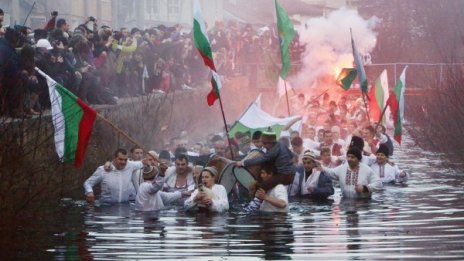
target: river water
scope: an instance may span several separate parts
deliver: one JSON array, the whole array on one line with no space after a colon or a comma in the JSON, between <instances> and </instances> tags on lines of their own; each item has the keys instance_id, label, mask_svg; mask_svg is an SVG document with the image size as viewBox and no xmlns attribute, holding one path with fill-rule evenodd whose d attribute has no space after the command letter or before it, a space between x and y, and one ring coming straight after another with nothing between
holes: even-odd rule
<instances>
[{"instance_id":1,"label":"river water","mask_svg":"<svg viewBox=\"0 0 464 261\"><path fill-rule=\"evenodd\" d=\"M236 205L228 214L219 215L201 214L193 215L174 208L155 213L138 213L128 204L109 206L88 206L81 200L64 199L59 209L49 219L37 221L40 229L33 231L26 230L18 232L25 234L11 239L24 246L16 248L16 258L31 260L93 260L173 259L232 260L273 259L282 260L298 259L355 260L425 260L464 260L464 191L462 187L464 176L457 171L445 168L436 154L422 151L410 140L406 140L400 149L396 149L395 162L412 173L409 185L390 186L383 192L374 195L370 201L346 201L341 199L339 189L331 201L317 203L306 200L292 200L288 215L268 214L244 215Z\"/></svg>"}]
</instances>

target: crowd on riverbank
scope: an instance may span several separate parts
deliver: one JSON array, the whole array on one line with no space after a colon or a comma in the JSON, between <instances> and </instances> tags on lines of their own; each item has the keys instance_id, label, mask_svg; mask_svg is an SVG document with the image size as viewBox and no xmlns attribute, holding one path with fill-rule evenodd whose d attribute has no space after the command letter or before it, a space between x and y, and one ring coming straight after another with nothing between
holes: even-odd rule
<instances>
[{"instance_id":1,"label":"crowd on riverbank","mask_svg":"<svg viewBox=\"0 0 464 261\"><path fill-rule=\"evenodd\" d=\"M38 67L85 102L92 104L115 104L117 98L144 95L154 91L169 92L176 90L186 90L194 88L207 79L208 72L194 46L191 32L185 32L181 25L168 26L160 25L145 29L123 27L116 30L106 25L99 26L95 17L90 17L76 28L71 29L67 21L59 17L57 12L53 12L50 21L41 29L33 30L29 27L17 26L13 28L2 28L0 40L0 97L2 102L1 113L15 117L37 114L41 109L49 106L47 86L45 80L36 74L34 68ZM222 22L218 22L208 31L218 71L225 79L240 74L248 75L250 87L256 85L258 64L263 54L274 53L277 59L278 41L277 33L266 27L256 30L249 24L242 24L232 21L226 25ZM297 45L297 40L292 47L292 54L297 57L303 48ZM1 9L0 16L4 17Z\"/></svg>"}]
</instances>

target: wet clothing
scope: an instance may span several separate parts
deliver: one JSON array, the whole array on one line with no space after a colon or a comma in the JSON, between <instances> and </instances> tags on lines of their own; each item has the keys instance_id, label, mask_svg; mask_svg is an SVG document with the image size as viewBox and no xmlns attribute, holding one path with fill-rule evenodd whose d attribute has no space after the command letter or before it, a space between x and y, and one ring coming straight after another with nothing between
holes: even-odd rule
<instances>
[{"instance_id":1,"label":"wet clothing","mask_svg":"<svg viewBox=\"0 0 464 261\"><path fill-rule=\"evenodd\" d=\"M379 178L379 176L374 173L370 167L360 162L356 169L350 169L348 163L344 164L332 169L327 168L323 168L323 171L327 173L333 180L338 180L344 198L370 198L372 193L373 192L378 191L382 188L382 184ZM368 190L361 193L357 193L355 189L356 185L363 185Z\"/></svg>"},{"instance_id":2,"label":"wet clothing","mask_svg":"<svg viewBox=\"0 0 464 261\"><path fill-rule=\"evenodd\" d=\"M300 168L296 173L294 180L292 184L289 188L289 196L302 196L317 199L325 199L330 196L334 194L334 190L331 179L325 172L321 172L314 169L310 173L304 170L304 168ZM308 187L313 187L314 189L312 193L308 192Z\"/></svg>"},{"instance_id":3,"label":"wet clothing","mask_svg":"<svg viewBox=\"0 0 464 261\"><path fill-rule=\"evenodd\" d=\"M211 197L213 203L212 204L209 208L210 211L215 212L224 212L228 210L229 208L229 204L226 190L224 186L218 184L214 184L211 189L211 190L214 195L215 196ZM196 207L197 206L197 202L193 201L199 192L197 188L185 202L184 205L185 209L190 210Z\"/></svg>"},{"instance_id":4,"label":"wet clothing","mask_svg":"<svg viewBox=\"0 0 464 261\"><path fill-rule=\"evenodd\" d=\"M143 177L143 168L139 169L137 169L133 171L132 176L132 182L135 189L136 193L138 193L140 185L144 182Z\"/></svg>"},{"instance_id":5,"label":"wet clothing","mask_svg":"<svg viewBox=\"0 0 464 261\"><path fill-rule=\"evenodd\" d=\"M279 184L266 193L268 196L282 200L286 202L286 207L282 208L279 208L274 206L265 200L263 202L260 207L260 211L269 212L288 212L289 207L288 206L288 195L287 190L285 186L281 184Z\"/></svg>"},{"instance_id":6,"label":"wet clothing","mask_svg":"<svg viewBox=\"0 0 464 261\"><path fill-rule=\"evenodd\" d=\"M163 187L163 191L168 192L176 192L193 191L195 187L195 182L193 177L192 170L190 167L188 171L186 184L182 186L176 186L177 176L176 169L175 165L174 167L169 167L166 171L165 177L165 182ZM174 203L177 205L183 205L185 200L185 198L181 198Z\"/></svg>"},{"instance_id":7,"label":"wet clothing","mask_svg":"<svg viewBox=\"0 0 464 261\"><path fill-rule=\"evenodd\" d=\"M134 170L140 169L143 167L143 163L140 161L128 161L124 169L119 170L112 164L112 171L105 171L103 166L98 167L96 171L84 182L84 188L86 194L92 192L93 194L93 186L100 183L101 189L101 195L100 200L103 202L126 202L135 198L135 190L132 181L132 174Z\"/></svg>"},{"instance_id":8,"label":"wet clothing","mask_svg":"<svg viewBox=\"0 0 464 261\"><path fill-rule=\"evenodd\" d=\"M383 164L385 165L379 165L377 162L370 166L374 173L379 176L380 180L383 184L389 184L387 183L393 184L399 182L406 182L408 178L408 177L407 173L406 176L402 178L400 176L401 171L399 169L396 165L394 166L388 163Z\"/></svg>"},{"instance_id":9,"label":"wet clothing","mask_svg":"<svg viewBox=\"0 0 464 261\"><path fill-rule=\"evenodd\" d=\"M154 180L145 181L140 185L139 190L137 194L136 199L135 209L141 211L154 211L159 210L164 208L166 204L169 204L178 200L182 197L181 192L174 192L170 193L161 191L165 180L165 177L158 176L157 175Z\"/></svg>"}]
</instances>

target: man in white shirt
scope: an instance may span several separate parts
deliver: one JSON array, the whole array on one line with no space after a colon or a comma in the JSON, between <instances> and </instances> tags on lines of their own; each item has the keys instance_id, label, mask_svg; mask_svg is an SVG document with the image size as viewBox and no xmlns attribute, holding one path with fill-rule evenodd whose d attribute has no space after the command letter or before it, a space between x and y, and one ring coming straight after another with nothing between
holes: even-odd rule
<instances>
[{"instance_id":1,"label":"man in white shirt","mask_svg":"<svg viewBox=\"0 0 464 261\"><path fill-rule=\"evenodd\" d=\"M92 188L97 184L101 184L101 201L109 203L116 202L126 202L135 198L135 190L132 181L132 174L134 170L141 169L146 162L147 164L146 158L142 161L128 161L128 152L124 149L117 149L114 154L114 158L111 164L111 170L105 170L103 166L98 167L91 177L88 178L84 183L86 199L88 203L93 203L95 200L95 196Z\"/></svg>"},{"instance_id":2,"label":"man in white shirt","mask_svg":"<svg viewBox=\"0 0 464 261\"><path fill-rule=\"evenodd\" d=\"M379 148L376 153L376 162L371 165L372 170L378 175L380 179L383 184L393 184L397 182L406 182L408 178L408 174L404 171L400 171L396 165L394 166L388 162L388 158L389 150L388 146L385 144L380 144Z\"/></svg>"},{"instance_id":3,"label":"man in white shirt","mask_svg":"<svg viewBox=\"0 0 464 261\"><path fill-rule=\"evenodd\" d=\"M370 198L373 192L381 190L382 186L378 175L375 174L370 167L365 164L361 163L362 153L358 148L353 147L348 150L347 154L347 162L333 169L322 167L323 170L334 180L338 181L344 198Z\"/></svg>"}]
</instances>

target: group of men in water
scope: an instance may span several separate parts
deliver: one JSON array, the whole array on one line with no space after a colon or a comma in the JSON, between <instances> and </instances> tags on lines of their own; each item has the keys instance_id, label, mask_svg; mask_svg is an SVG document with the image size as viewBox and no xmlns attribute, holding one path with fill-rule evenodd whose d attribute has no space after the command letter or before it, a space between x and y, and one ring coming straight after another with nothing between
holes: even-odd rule
<instances>
[{"instance_id":1,"label":"group of men in water","mask_svg":"<svg viewBox=\"0 0 464 261\"><path fill-rule=\"evenodd\" d=\"M325 147L320 151L307 149L298 156L298 147L301 137L293 137L291 141L292 149L285 143L285 139L277 140L277 133L256 131L253 136L252 145L249 152L260 151L257 157L243 159L235 163L236 167L248 167L260 164L261 169L255 185L248 187L253 198L245 210L250 212L255 211L288 212L288 196L308 197L323 201L334 194L334 183L338 184L344 198L370 198L373 192L380 191L385 183L402 182L407 179L407 173L399 171L398 166L388 161L390 152L386 144L379 142L389 140L379 132L375 136L379 143L375 154L368 155L363 149L365 139L353 135L345 155L341 156L330 155L330 164L321 159ZM135 210L152 211L163 209L167 204L183 205L188 210L221 212L229 210L228 191L216 181L220 173L215 167L191 166L188 153L177 153L174 158L175 163L172 167L167 159L160 159L160 155L153 151L147 152L145 158L142 148L134 147L131 151L131 160L126 150L120 148L115 152L113 161L101 166L84 183L87 202L94 202L93 186L101 183L101 202L125 202L135 199ZM334 148L329 139L325 139L326 144ZM338 166L332 166L338 162Z\"/></svg>"}]
</instances>

